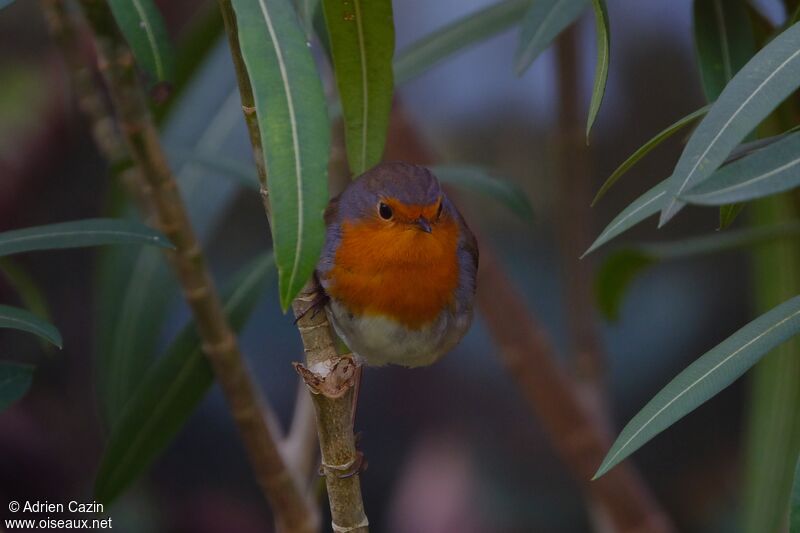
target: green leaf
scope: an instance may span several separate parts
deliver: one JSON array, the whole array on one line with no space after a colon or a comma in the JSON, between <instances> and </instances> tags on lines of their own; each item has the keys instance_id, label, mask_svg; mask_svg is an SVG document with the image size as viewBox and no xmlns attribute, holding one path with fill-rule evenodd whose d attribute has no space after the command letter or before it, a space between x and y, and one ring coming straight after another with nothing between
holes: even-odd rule
<instances>
[{"instance_id":1,"label":"green leaf","mask_svg":"<svg viewBox=\"0 0 800 533\"><path fill-rule=\"evenodd\" d=\"M221 155L210 154L200 151L192 151L174 150L170 153L180 156L186 164L197 165L207 169L235 179L242 186L255 192L259 191L259 184L256 169L252 162L248 162Z\"/></svg>"},{"instance_id":2,"label":"green leaf","mask_svg":"<svg viewBox=\"0 0 800 533\"><path fill-rule=\"evenodd\" d=\"M725 86L756 51L756 47L752 25L749 18L747 3L743 0L694 0L694 31L696 48L702 81L707 100L711 102L717 99ZM724 229L730 226L741 211L743 206L739 205L725 205L720 207L719 218L719 229Z\"/></svg>"},{"instance_id":3,"label":"green leaf","mask_svg":"<svg viewBox=\"0 0 800 533\"><path fill-rule=\"evenodd\" d=\"M432 171L442 183L451 185L494 199L507 207L518 216L526 220L533 220L533 210L529 201L523 190L515 183L493 177L490 171L480 167L460 165L443 165L431 167Z\"/></svg>"},{"instance_id":4,"label":"green leaf","mask_svg":"<svg viewBox=\"0 0 800 533\"><path fill-rule=\"evenodd\" d=\"M719 221L718 230L724 230L731 226L743 209L744 205L742 204L728 204L720 207L719 216Z\"/></svg>"},{"instance_id":5,"label":"green leaf","mask_svg":"<svg viewBox=\"0 0 800 533\"><path fill-rule=\"evenodd\" d=\"M535 0L523 18L520 35L520 40L515 55L515 68L517 75L522 75L535 60L552 42L562 31L576 21L588 4L590 0Z\"/></svg>"},{"instance_id":6,"label":"green leaf","mask_svg":"<svg viewBox=\"0 0 800 533\"><path fill-rule=\"evenodd\" d=\"M95 485L95 497L108 505L146 470L178 432L203 398L213 382L213 372L201 349L201 341L194 327L191 323L179 333L167 349L165 355L156 362L125 406L118 421L114 426L101 462ZM225 292L225 311L235 332L241 329L262 295L274 271L274 262L271 254L263 254L236 275Z\"/></svg>"},{"instance_id":7,"label":"green leaf","mask_svg":"<svg viewBox=\"0 0 800 533\"><path fill-rule=\"evenodd\" d=\"M629 286L640 273L658 262L736 250L757 245L769 244L777 241L794 239L800 236L800 223L784 223L724 232L717 232L672 242L640 243L622 247L615 250L608 255L599 270L595 280L595 293L600 311L608 320L617 320L624 296Z\"/></svg>"},{"instance_id":8,"label":"green leaf","mask_svg":"<svg viewBox=\"0 0 800 533\"><path fill-rule=\"evenodd\" d=\"M800 405L800 357L800 337L796 337L773 350L757 364L750 373L748 382L746 418L740 503L742 511L737 524L742 533L784 532L792 483L792 468L800 451L800 420L797 409ZM757 311L762 312L769 309L800 291L800 239L791 238L755 250L752 259L753 294ZM795 204L790 196L780 195L752 203L749 218L759 224L797 224Z\"/></svg>"},{"instance_id":9,"label":"green leaf","mask_svg":"<svg viewBox=\"0 0 800 533\"><path fill-rule=\"evenodd\" d=\"M726 85L754 54L756 47L751 24L748 15L745 0L695 0L693 24L696 50L704 92L708 101L712 102L717 99Z\"/></svg>"},{"instance_id":10,"label":"green leaf","mask_svg":"<svg viewBox=\"0 0 800 533\"><path fill-rule=\"evenodd\" d=\"M517 24L533 0L503 0L452 22L413 43L396 54L394 62L394 76L395 84L399 85L415 78L439 62L477 43L496 35Z\"/></svg>"},{"instance_id":11,"label":"green leaf","mask_svg":"<svg viewBox=\"0 0 800 533\"><path fill-rule=\"evenodd\" d=\"M595 196L591 205L594 206L620 178L624 174L640 160L656 147L682 129L707 113L711 106L707 105L681 118L663 130L658 133L639 148L621 164L614 171L605 181Z\"/></svg>"},{"instance_id":12,"label":"green leaf","mask_svg":"<svg viewBox=\"0 0 800 533\"><path fill-rule=\"evenodd\" d=\"M315 15L320 5L320 0L294 0L294 5L303 27L307 41L310 42L315 33L314 22Z\"/></svg>"},{"instance_id":13,"label":"green leaf","mask_svg":"<svg viewBox=\"0 0 800 533\"><path fill-rule=\"evenodd\" d=\"M788 25L792 25L799 21L800 21L800 4L798 4L796 8L794 10L788 22Z\"/></svg>"},{"instance_id":14,"label":"green leaf","mask_svg":"<svg viewBox=\"0 0 800 533\"><path fill-rule=\"evenodd\" d=\"M15 329L28 332L36 335L50 342L59 348L62 348L62 338L57 328L34 314L23 309L8 306L4 305L0 305L0 328L6 328Z\"/></svg>"},{"instance_id":15,"label":"green leaf","mask_svg":"<svg viewBox=\"0 0 800 533\"><path fill-rule=\"evenodd\" d=\"M589 110L586 131L587 142L593 124L595 120L604 96L608 75L610 48L610 35L609 20L605 0L592 0L592 4L595 16L597 39L597 58L593 90Z\"/></svg>"},{"instance_id":16,"label":"green leaf","mask_svg":"<svg viewBox=\"0 0 800 533\"><path fill-rule=\"evenodd\" d=\"M345 126L345 141L350 169L356 177L380 162L384 151L393 91L393 77L392 58L394 50L394 29L391 0L322 0L323 8L330 42L336 81L340 97Z\"/></svg>"},{"instance_id":17,"label":"green leaf","mask_svg":"<svg viewBox=\"0 0 800 533\"><path fill-rule=\"evenodd\" d=\"M722 164L733 149L790 94L800 85L800 24L796 24L779 35L756 54L734 77L728 84L689 140L670 179L669 198L662 209L659 226L664 226L684 205L679 198L683 193L706 179Z\"/></svg>"},{"instance_id":18,"label":"green leaf","mask_svg":"<svg viewBox=\"0 0 800 533\"><path fill-rule=\"evenodd\" d=\"M32 251L73 248L115 244L147 244L171 249L171 243L160 233L140 223L117 219L86 219L77 221L40 226L8 231L0 233L0 256Z\"/></svg>"},{"instance_id":19,"label":"green leaf","mask_svg":"<svg viewBox=\"0 0 800 533\"><path fill-rule=\"evenodd\" d=\"M15 261L8 257L2 257L0 260L0 272L17 293L23 305L30 311L44 319L49 321L50 315L49 307L46 300L40 288L32 277Z\"/></svg>"},{"instance_id":20,"label":"green leaf","mask_svg":"<svg viewBox=\"0 0 800 533\"><path fill-rule=\"evenodd\" d=\"M104 249L99 259L96 305L96 322L95 371L98 396L106 427L113 427L120 411L155 359L155 350L173 304L181 300L179 287L162 251L152 248L111 247ZM191 145L193 150L207 154L220 154L228 145L233 133L241 133L241 103L238 87L219 93L209 94L206 90L210 79L219 76L218 61L225 62L225 55L212 53L198 77L186 87L186 97L194 102L201 101L200 107L214 111L197 116L197 105L176 107L166 122L162 136L169 154L176 143ZM178 157L175 165L178 184L199 240L203 242L207 239L233 195L233 191L209 180L210 176L191 165L180 162ZM130 206L127 211L130 217L136 218ZM228 47L226 42L218 42L218 47Z\"/></svg>"},{"instance_id":21,"label":"green leaf","mask_svg":"<svg viewBox=\"0 0 800 533\"><path fill-rule=\"evenodd\" d=\"M147 369L153 362L151 351L160 337L164 322L167 318L168 305L175 296L175 283L165 258L157 250L148 249L130 258L132 267L119 294L119 300L111 303L115 308L112 333L103 352L98 353L103 382L98 384L103 397L103 407L108 425L112 426L117 421L124 406L141 380Z\"/></svg>"},{"instance_id":22,"label":"green leaf","mask_svg":"<svg viewBox=\"0 0 800 533\"><path fill-rule=\"evenodd\" d=\"M593 243L581 257L584 257L604 244L645 219L657 213L661 208L667 196L667 189L669 185L669 178L667 178L635 200L610 222Z\"/></svg>"},{"instance_id":23,"label":"green leaf","mask_svg":"<svg viewBox=\"0 0 800 533\"><path fill-rule=\"evenodd\" d=\"M786 341L800 331L800 297L794 297L752 321L695 361L668 384L628 423L612 446L593 479L600 477L659 433L731 384L773 348Z\"/></svg>"},{"instance_id":24,"label":"green leaf","mask_svg":"<svg viewBox=\"0 0 800 533\"><path fill-rule=\"evenodd\" d=\"M29 388L31 384L34 367L6 362L0 362L0 413L6 409L25 394Z\"/></svg>"},{"instance_id":25,"label":"green leaf","mask_svg":"<svg viewBox=\"0 0 800 533\"><path fill-rule=\"evenodd\" d=\"M800 186L800 131L787 136L772 144L717 170L705 180L682 195L681 199L689 203L704 205L720 205L751 200L785 191Z\"/></svg>"},{"instance_id":26,"label":"green leaf","mask_svg":"<svg viewBox=\"0 0 800 533\"><path fill-rule=\"evenodd\" d=\"M642 272L658 261L645 252L631 248L626 248L614 252L607 257L598 271L596 276L594 288L598 308L603 316L610 321L618 320L624 296L633 280Z\"/></svg>"},{"instance_id":27,"label":"green leaf","mask_svg":"<svg viewBox=\"0 0 800 533\"><path fill-rule=\"evenodd\" d=\"M325 229L322 215L328 203L327 165L330 147L330 128L324 94L314 61L289 0L233 0L237 18L240 44L253 89L264 158L266 163L272 211L271 227L279 275L280 301L284 311L312 274L322 247ZM370 136L379 137L381 132L371 131Z\"/></svg>"},{"instance_id":28,"label":"green leaf","mask_svg":"<svg viewBox=\"0 0 800 533\"><path fill-rule=\"evenodd\" d=\"M798 459L795 469L791 495L790 520L789 519L790 533L800 533L800 459Z\"/></svg>"},{"instance_id":29,"label":"green leaf","mask_svg":"<svg viewBox=\"0 0 800 533\"><path fill-rule=\"evenodd\" d=\"M215 48L219 46L221 38L224 33L224 25L220 11L219 6L210 3L197 8L181 30L175 48L175 61L174 74L169 81L168 99L164 102L160 101L151 109L158 125L164 124L165 120L180 103L194 76L206 62Z\"/></svg>"},{"instance_id":30,"label":"green leaf","mask_svg":"<svg viewBox=\"0 0 800 533\"><path fill-rule=\"evenodd\" d=\"M128 43L137 61L145 71L157 81L171 81L173 77L175 68L175 57L163 19L154 1L150 0L109 0L109 5L116 21L121 31Z\"/></svg>"}]
</instances>

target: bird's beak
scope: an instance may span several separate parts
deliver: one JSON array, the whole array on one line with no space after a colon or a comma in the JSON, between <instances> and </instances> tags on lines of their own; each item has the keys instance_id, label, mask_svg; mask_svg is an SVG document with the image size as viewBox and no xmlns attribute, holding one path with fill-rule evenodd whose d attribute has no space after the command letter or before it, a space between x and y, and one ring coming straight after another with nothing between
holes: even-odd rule
<instances>
[{"instance_id":1,"label":"bird's beak","mask_svg":"<svg viewBox=\"0 0 800 533\"><path fill-rule=\"evenodd\" d=\"M429 221L425 218L421 216L417 219L416 223L419 228L423 231L427 233L431 233L432 229Z\"/></svg>"}]
</instances>

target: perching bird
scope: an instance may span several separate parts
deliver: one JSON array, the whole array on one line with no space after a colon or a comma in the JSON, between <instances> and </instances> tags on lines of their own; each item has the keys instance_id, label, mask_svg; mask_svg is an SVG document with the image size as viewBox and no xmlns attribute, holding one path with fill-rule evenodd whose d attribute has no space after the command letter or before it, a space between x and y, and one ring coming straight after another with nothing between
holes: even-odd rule
<instances>
[{"instance_id":1,"label":"perching bird","mask_svg":"<svg viewBox=\"0 0 800 533\"><path fill-rule=\"evenodd\" d=\"M317 276L328 298L326 309L337 333L359 359L369 365L395 364L412 367L432 364L459 342L471 325L478 259L478 250L476 240L460 214L444 193L436 177L426 168L405 163L393 162L378 165L358 178L330 203L325 215L327 227L326 242L317 269Z\"/></svg>"}]
</instances>

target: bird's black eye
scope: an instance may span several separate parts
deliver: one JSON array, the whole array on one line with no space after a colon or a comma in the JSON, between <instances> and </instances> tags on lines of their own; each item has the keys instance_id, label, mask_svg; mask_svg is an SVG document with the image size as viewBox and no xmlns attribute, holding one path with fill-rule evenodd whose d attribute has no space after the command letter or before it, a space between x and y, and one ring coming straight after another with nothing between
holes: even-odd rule
<instances>
[{"instance_id":1,"label":"bird's black eye","mask_svg":"<svg viewBox=\"0 0 800 533\"><path fill-rule=\"evenodd\" d=\"M443 207L443 202L440 200L437 211L436 216L437 219L439 219L442 213Z\"/></svg>"},{"instance_id":2,"label":"bird's black eye","mask_svg":"<svg viewBox=\"0 0 800 533\"><path fill-rule=\"evenodd\" d=\"M393 214L392 210L390 206L380 201L378 209L379 214L383 219L387 220L391 219Z\"/></svg>"}]
</instances>

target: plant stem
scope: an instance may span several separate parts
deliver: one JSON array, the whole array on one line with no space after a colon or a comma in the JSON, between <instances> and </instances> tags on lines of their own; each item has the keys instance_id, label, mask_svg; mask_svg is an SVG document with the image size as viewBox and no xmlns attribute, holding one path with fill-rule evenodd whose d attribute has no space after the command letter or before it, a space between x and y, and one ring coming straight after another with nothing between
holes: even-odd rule
<instances>
[{"instance_id":1,"label":"plant stem","mask_svg":"<svg viewBox=\"0 0 800 533\"><path fill-rule=\"evenodd\" d=\"M356 375L360 375L360 370L350 357L341 357L337 354L334 337L326 313L308 309L321 290L316 280L312 278L292 304L306 355L306 367L295 365L309 388L315 407L317 431L333 524L334 532L363 533L368 532L368 522L362 499L359 473L362 458L356 449L353 431L353 418ZM229 0L219 0L240 90L242 105L249 132L259 177L263 202L269 219L270 215L267 177L251 84L240 49L235 13ZM334 157L331 163L332 168L337 165Z\"/></svg>"},{"instance_id":2,"label":"plant stem","mask_svg":"<svg viewBox=\"0 0 800 533\"><path fill-rule=\"evenodd\" d=\"M316 530L316 518L285 464L278 443L280 432L274 423L275 417L253 382L245 361L239 350L236 337L229 325L179 193L176 181L170 169L136 72L134 59L119 31L106 2L102 0L81 0L82 7L94 34L100 70L104 77L127 149L141 175L144 187L149 193L159 229L169 237L176 249L168 255L192 312L206 354L224 393L244 443L257 480L271 505L280 529L287 532L312 532Z\"/></svg>"},{"instance_id":3,"label":"plant stem","mask_svg":"<svg viewBox=\"0 0 800 533\"><path fill-rule=\"evenodd\" d=\"M317 463L319 446L317 439L315 411L314 403L302 378L298 385L294 410L289 431L283 443L285 459L302 486L309 485L314 474Z\"/></svg>"},{"instance_id":4,"label":"plant stem","mask_svg":"<svg viewBox=\"0 0 800 533\"><path fill-rule=\"evenodd\" d=\"M266 167L262 149L261 134L259 129L253 92L240 48L235 13L230 0L218 0L234 66L241 98L242 108L250 139L258 177L261 185L262 200L268 219L270 215L270 207L268 193L268 187Z\"/></svg>"},{"instance_id":5,"label":"plant stem","mask_svg":"<svg viewBox=\"0 0 800 533\"><path fill-rule=\"evenodd\" d=\"M66 64L67 70L79 109L89 120L92 136L98 148L109 164L113 178L119 179L129 194L149 219L149 199L143 195L140 176L131 158L128 154L119 130L105 100L94 79L95 74L90 68L80 48L79 25L74 16L69 14L62 0L42 0L41 5L51 34L58 46Z\"/></svg>"},{"instance_id":6,"label":"plant stem","mask_svg":"<svg viewBox=\"0 0 800 533\"><path fill-rule=\"evenodd\" d=\"M310 309L320 289L316 281L312 279L292 304L306 354L306 368L300 365L296 367L311 391L316 413L317 429L322 459L322 470L325 476L334 532L368 533L368 520L365 514L361 492L359 474L362 458L356 449L353 425L355 384L360 370L350 357L340 357L337 353L334 337L326 313Z\"/></svg>"},{"instance_id":7,"label":"plant stem","mask_svg":"<svg viewBox=\"0 0 800 533\"><path fill-rule=\"evenodd\" d=\"M572 356L570 368L575 379L575 390L585 406L593 415L598 426L608 433L611 428L605 379L605 356L599 336L592 291L593 270L591 259L577 260L587 243L591 241L591 211L588 207L591 201L592 173L582 120L580 90L582 78L579 67L578 28L573 25L562 32L556 42L556 93L558 97L558 122L555 136L557 177L556 181L557 223L555 227L563 276L561 285L566 305ZM602 530L602 525L609 520L602 505L594 500L589 500L590 518L597 530Z\"/></svg>"},{"instance_id":8,"label":"plant stem","mask_svg":"<svg viewBox=\"0 0 800 533\"><path fill-rule=\"evenodd\" d=\"M590 211L589 206L591 199L591 169L581 114L580 93L581 81L577 41L578 29L573 26L563 31L556 42L557 66L557 92L559 98L557 136L557 197L559 218L557 226L564 291L574 358L573 364L577 381L586 394L589 405L597 407L599 420L607 424L605 389L605 359L598 333L591 285L593 277L592 265L589 260L577 260L591 238Z\"/></svg>"}]
</instances>

